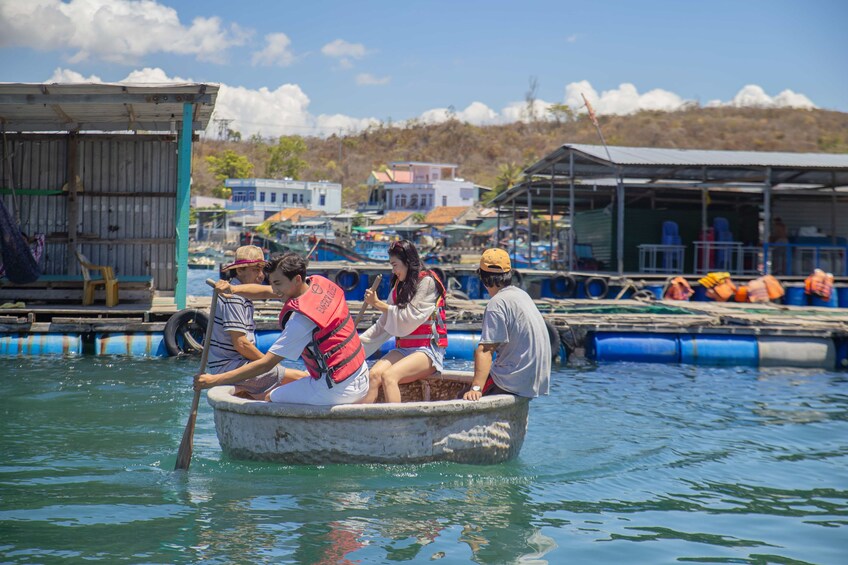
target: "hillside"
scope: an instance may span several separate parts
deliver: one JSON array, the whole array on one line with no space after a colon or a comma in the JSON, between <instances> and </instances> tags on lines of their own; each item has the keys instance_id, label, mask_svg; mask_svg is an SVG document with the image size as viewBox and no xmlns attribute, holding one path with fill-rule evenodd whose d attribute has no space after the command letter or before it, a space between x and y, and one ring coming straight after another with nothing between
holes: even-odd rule
<instances>
[{"instance_id":1,"label":"hillside","mask_svg":"<svg viewBox=\"0 0 848 565\"><path fill-rule=\"evenodd\" d=\"M512 164L522 167L535 161L563 143L599 143L596 131L585 115L573 119L492 126L475 126L454 120L436 125L410 124L403 128L385 124L354 135L304 138L308 150L301 156L307 163L302 179L325 179L343 183L345 206L353 206L367 194L364 183L371 171L392 161L425 161L458 163L461 177L485 186L497 186L502 167ZM731 150L848 153L848 113L817 110L734 108L694 108L676 112L642 112L628 116L601 116L599 120L608 145ZM216 183L204 157L230 149L247 157L254 166L253 176L264 177L268 161L268 144L277 141L254 138L246 141L203 140L195 145L193 180L195 194L210 194Z\"/></svg>"}]
</instances>

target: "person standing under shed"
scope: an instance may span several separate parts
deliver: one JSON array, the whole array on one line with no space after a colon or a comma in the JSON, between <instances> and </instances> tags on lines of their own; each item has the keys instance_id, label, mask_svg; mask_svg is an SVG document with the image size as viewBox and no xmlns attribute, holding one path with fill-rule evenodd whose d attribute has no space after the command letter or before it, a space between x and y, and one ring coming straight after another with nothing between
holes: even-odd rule
<instances>
[{"instance_id":1,"label":"person standing under shed","mask_svg":"<svg viewBox=\"0 0 848 565\"><path fill-rule=\"evenodd\" d=\"M474 374L471 389L464 393L463 399L475 401L484 396L503 393L532 398L549 393L552 354L549 335L544 319L532 299L524 290L512 285L512 270L509 255L502 249L494 248L483 251L477 274L491 297L484 311L480 341L474 353Z\"/></svg>"}]
</instances>

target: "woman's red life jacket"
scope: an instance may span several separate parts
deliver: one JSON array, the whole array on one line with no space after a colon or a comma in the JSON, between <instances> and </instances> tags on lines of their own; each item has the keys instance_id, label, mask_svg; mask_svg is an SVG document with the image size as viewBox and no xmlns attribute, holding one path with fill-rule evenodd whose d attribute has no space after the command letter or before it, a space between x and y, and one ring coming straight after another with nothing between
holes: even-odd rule
<instances>
[{"instance_id":1,"label":"woman's red life jacket","mask_svg":"<svg viewBox=\"0 0 848 565\"><path fill-rule=\"evenodd\" d=\"M820 269L815 269L813 273L805 279L805 290L806 294L811 294L819 297L826 301L830 299L833 288L833 274L827 274Z\"/></svg>"},{"instance_id":2,"label":"woman's red life jacket","mask_svg":"<svg viewBox=\"0 0 848 565\"><path fill-rule=\"evenodd\" d=\"M298 312L312 320L317 327L312 334L312 340L301 353L308 372L312 378L317 379L324 375L327 380L328 387L332 388L333 382L340 383L357 371L365 361L365 354L342 291L336 284L324 277L315 275L305 279L310 288L302 295L285 303L279 317L280 326L283 330L292 313Z\"/></svg>"},{"instance_id":3,"label":"woman's red life jacket","mask_svg":"<svg viewBox=\"0 0 848 565\"><path fill-rule=\"evenodd\" d=\"M419 275L419 284L426 276L431 276L436 283L439 294L434 312L427 321L422 324L407 336L396 338L396 347L403 348L428 347L433 336L437 336L437 345L445 349L448 344L446 323L445 304L445 290L439 278L430 271L421 271ZM393 302L397 303L397 286L392 291Z\"/></svg>"}]
</instances>

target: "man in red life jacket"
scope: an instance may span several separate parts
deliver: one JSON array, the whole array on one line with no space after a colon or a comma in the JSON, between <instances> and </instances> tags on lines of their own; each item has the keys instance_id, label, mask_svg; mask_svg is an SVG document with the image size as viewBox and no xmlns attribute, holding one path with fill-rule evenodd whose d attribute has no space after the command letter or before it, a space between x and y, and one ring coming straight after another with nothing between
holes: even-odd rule
<instances>
[{"instance_id":1,"label":"man in red life jacket","mask_svg":"<svg viewBox=\"0 0 848 565\"><path fill-rule=\"evenodd\" d=\"M252 299L279 298L285 301L280 315L281 335L262 358L231 371L214 375L202 374L195 377L195 390L236 383L266 372L286 358L291 360L301 356L311 378L304 378L274 389L269 396L269 401L318 405L354 404L368 393L369 375L364 352L342 291L334 282L317 275L306 277L307 260L296 253L288 253L271 262L268 279L272 289L262 285L231 285L225 281L219 281L215 287L219 292L236 294Z\"/></svg>"}]
</instances>

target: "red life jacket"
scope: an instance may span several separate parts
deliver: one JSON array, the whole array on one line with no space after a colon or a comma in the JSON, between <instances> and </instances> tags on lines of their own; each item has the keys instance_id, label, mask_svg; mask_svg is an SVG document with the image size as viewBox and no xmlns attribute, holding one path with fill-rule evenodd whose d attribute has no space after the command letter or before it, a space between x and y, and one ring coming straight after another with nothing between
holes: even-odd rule
<instances>
[{"instance_id":1,"label":"red life jacket","mask_svg":"<svg viewBox=\"0 0 848 565\"><path fill-rule=\"evenodd\" d=\"M421 271L419 275L419 284L426 276L431 276L435 282L440 293L436 303L436 308L430 318L408 335L404 337L396 338L396 347L401 348L428 347L434 334L438 336L437 345L444 348L448 345L444 296L445 290L439 278L430 271ZM397 287L392 289L393 302L397 303Z\"/></svg>"},{"instance_id":2,"label":"red life jacket","mask_svg":"<svg viewBox=\"0 0 848 565\"><path fill-rule=\"evenodd\" d=\"M365 361L365 354L342 291L337 285L323 276L314 275L305 279L310 289L298 298L288 300L282 308L279 318L280 326L283 330L292 312L298 312L312 320L318 327L313 331L311 343L305 347L301 355L311 377L318 380L323 374L327 380L328 387L332 388L333 382L340 383L357 371Z\"/></svg>"}]
</instances>

